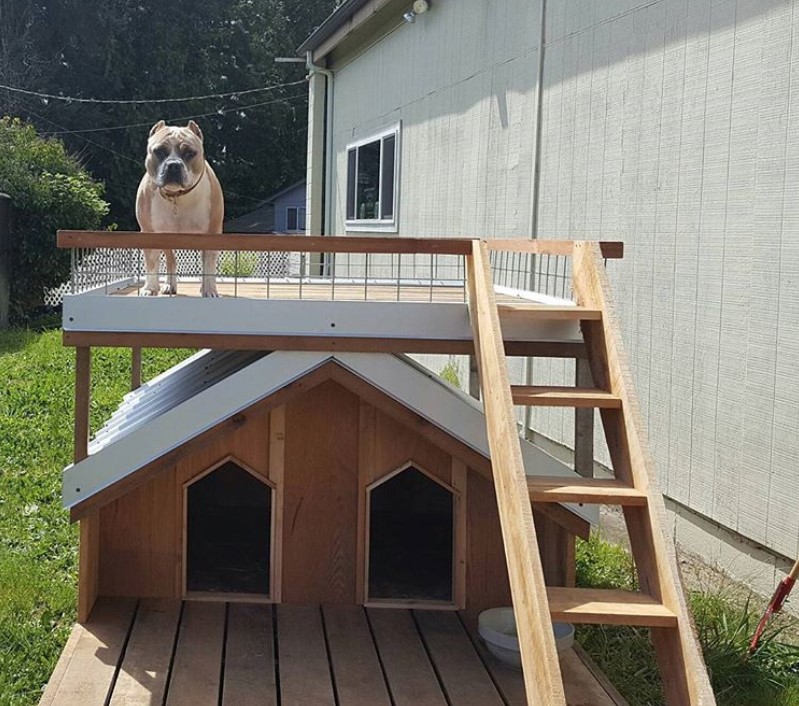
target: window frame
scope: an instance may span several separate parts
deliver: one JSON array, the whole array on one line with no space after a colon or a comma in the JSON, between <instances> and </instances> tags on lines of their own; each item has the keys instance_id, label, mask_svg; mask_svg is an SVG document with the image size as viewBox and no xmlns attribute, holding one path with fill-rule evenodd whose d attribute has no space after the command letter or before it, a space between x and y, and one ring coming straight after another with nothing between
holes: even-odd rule
<instances>
[{"instance_id":1,"label":"window frame","mask_svg":"<svg viewBox=\"0 0 799 706\"><path fill-rule=\"evenodd\" d=\"M401 121L367 136L347 144L345 149L344 192L344 214L345 232L398 232L398 216L400 173L401 135ZM380 141L380 162L378 188L378 194L382 196L383 180L383 166L384 140L389 137L394 137L393 201L392 218L360 219L351 219L347 217L348 203L350 191L354 190L353 199L357 210L357 179L359 155L359 147ZM356 150L354 171L355 177L353 185L349 185L349 158L351 150Z\"/></svg>"},{"instance_id":2,"label":"window frame","mask_svg":"<svg viewBox=\"0 0 799 706\"><path fill-rule=\"evenodd\" d=\"M306 229L304 222L300 227L301 222L305 221L305 216L306 208L299 206L286 206L286 232L291 233L304 233ZM297 228L293 229L289 229L289 213L293 209L296 213L296 222ZM302 213L302 218L300 217Z\"/></svg>"}]
</instances>

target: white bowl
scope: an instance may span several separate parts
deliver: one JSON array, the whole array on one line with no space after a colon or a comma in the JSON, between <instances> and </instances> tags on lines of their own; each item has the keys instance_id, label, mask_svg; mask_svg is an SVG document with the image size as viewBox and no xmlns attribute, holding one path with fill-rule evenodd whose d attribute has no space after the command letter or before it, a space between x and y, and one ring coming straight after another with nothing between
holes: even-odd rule
<instances>
[{"instance_id":1,"label":"white bowl","mask_svg":"<svg viewBox=\"0 0 799 706\"><path fill-rule=\"evenodd\" d=\"M518 639L513 609L509 607L501 607L483 611L478 617L478 632L485 643L489 652L505 663L517 669L521 669L521 659ZM574 641L574 628L571 624L563 623L553 623L553 630L557 649L559 653L570 648Z\"/></svg>"}]
</instances>

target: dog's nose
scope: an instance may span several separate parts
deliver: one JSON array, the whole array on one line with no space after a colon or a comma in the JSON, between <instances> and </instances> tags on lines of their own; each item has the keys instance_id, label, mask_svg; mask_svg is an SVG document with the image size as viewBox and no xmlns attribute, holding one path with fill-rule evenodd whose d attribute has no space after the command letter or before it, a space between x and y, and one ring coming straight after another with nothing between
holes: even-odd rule
<instances>
[{"instance_id":1,"label":"dog's nose","mask_svg":"<svg viewBox=\"0 0 799 706\"><path fill-rule=\"evenodd\" d=\"M181 163L178 161L169 162L165 165L167 173L175 174L180 172L181 168Z\"/></svg>"}]
</instances>

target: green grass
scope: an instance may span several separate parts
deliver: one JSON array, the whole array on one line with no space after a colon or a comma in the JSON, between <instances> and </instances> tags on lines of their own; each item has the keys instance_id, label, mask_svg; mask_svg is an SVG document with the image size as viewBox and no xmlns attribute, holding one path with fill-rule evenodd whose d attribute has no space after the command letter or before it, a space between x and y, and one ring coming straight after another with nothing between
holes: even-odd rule
<instances>
[{"instance_id":1,"label":"green grass","mask_svg":"<svg viewBox=\"0 0 799 706\"><path fill-rule=\"evenodd\" d=\"M60 473L72 458L72 414L74 382L74 353L62 347L60 331L9 330L0 332L0 455L0 705L36 704L75 619L75 596L77 528L69 523L67 512L60 507ZM119 403L130 384L130 351L126 349L95 349L93 357L93 378L91 424L95 431ZM143 377L147 380L187 356L187 351L145 350L143 357Z\"/></svg>"},{"instance_id":2,"label":"green grass","mask_svg":"<svg viewBox=\"0 0 799 706\"><path fill-rule=\"evenodd\" d=\"M689 591L688 601L719 706L799 706L799 675L795 670L799 657L799 646L787 636L795 633L799 621L782 613L769 624L758 649L750 658L747 654L749 642L768 600L753 595L741 597L739 588L720 578L712 585ZM610 626L578 626L577 639L632 706L662 706L664 702L660 677L647 629ZM577 581L579 586L633 590L638 587L632 561L625 548L606 542L594 533L588 542L577 542Z\"/></svg>"}]
</instances>

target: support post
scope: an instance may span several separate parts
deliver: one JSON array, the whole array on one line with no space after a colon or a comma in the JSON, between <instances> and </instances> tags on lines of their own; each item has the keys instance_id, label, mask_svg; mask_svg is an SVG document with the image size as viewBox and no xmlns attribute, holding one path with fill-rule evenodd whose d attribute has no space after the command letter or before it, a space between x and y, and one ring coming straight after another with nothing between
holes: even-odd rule
<instances>
[{"instance_id":1,"label":"support post","mask_svg":"<svg viewBox=\"0 0 799 706\"><path fill-rule=\"evenodd\" d=\"M593 477L594 450L593 446L594 432L594 418L595 412L593 408L575 408L575 417L574 460L574 470L583 477ZM577 358L576 363L576 387L593 387L594 383L588 359Z\"/></svg>"},{"instance_id":2,"label":"support post","mask_svg":"<svg viewBox=\"0 0 799 706\"><path fill-rule=\"evenodd\" d=\"M99 510L95 510L91 514L80 520L79 547L78 610L78 622L87 622L97 597L99 586ZM79 346L76 351L74 445L74 462L79 462L88 456L91 371L91 348Z\"/></svg>"},{"instance_id":3,"label":"support post","mask_svg":"<svg viewBox=\"0 0 799 706\"><path fill-rule=\"evenodd\" d=\"M140 347L133 347L131 350L131 390L135 390L141 387L142 381L141 373L142 359L142 351Z\"/></svg>"}]
</instances>

